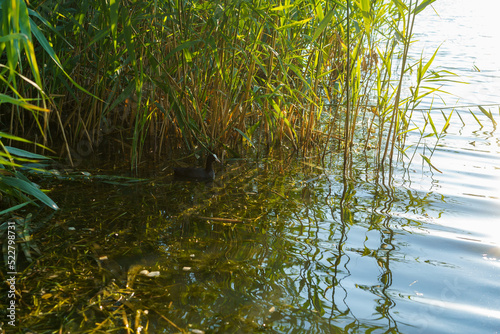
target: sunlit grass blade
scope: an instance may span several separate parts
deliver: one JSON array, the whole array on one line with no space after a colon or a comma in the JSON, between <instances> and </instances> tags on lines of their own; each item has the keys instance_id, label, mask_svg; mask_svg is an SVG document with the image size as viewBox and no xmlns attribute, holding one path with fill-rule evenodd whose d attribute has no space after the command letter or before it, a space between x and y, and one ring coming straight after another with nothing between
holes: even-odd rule
<instances>
[{"instance_id":1,"label":"sunlit grass blade","mask_svg":"<svg viewBox=\"0 0 500 334\"><path fill-rule=\"evenodd\" d=\"M241 131L240 129L236 128L233 129L235 130L247 141L249 145L255 148L255 146L252 141L250 137L246 134Z\"/></svg>"},{"instance_id":2,"label":"sunlit grass blade","mask_svg":"<svg viewBox=\"0 0 500 334\"><path fill-rule=\"evenodd\" d=\"M482 128L483 126L481 122L472 110L469 109L469 111L476 121Z\"/></svg>"},{"instance_id":3,"label":"sunlit grass blade","mask_svg":"<svg viewBox=\"0 0 500 334\"><path fill-rule=\"evenodd\" d=\"M0 102L3 103L9 103L23 108L32 111L34 111L49 112L50 110L46 108L40 107L36 105L28 103L24 100L20 100L4 94L0 94Z\"/></svg>"},{"instance_id":4,"label":"sunlit grass blade","mask_svg":"<svg viewBox=\"0 0 500 334\"><path fill-rule=\"evenodd\" d=\"M429 123L431 125L433 132L434 135L437 139L439 136L439 135L437 131L436 126L434 124L432 116L430 112L427 114Z\"/></svg>"},{"instance_id":5,"label":"sunlit grass blade","mask_svg":"<svg viewBox=\"0 0 500 334\"><path fill-rule=\"evenodd\" d=\"M416 15L423 11L426 7L430 5L437 0L424 0L421 4L416 7L414 11Z\"/></svg>"},{"instance_id":6,"label":"sunlit grass blade","mask_svg":"<svg viewBox=\"0 0 500 334\"><path fill-rule=\"evenodd\" d=\"M430 159L427 157L421 154L420 155L427 164L433 169L440 173L442 173L442 171L441 171L432 164Z\"/></svg>"},{"instance_id":7,"label":"sunlit grass blade","mask_svg":"<svg viewBox=\"0 0 500 334\"><path fill-rule=\"evenodd\" d=\"M454 110L453 109L447 117L442 111L443 116L445 120L445 124L443 126L442 132L446 132L446 131L450 125L451 119L454 112Z\"/></svg>"},{"instance_id":8,"label":"sunlit grass blade","mask_svg":"<svg viewBox=\"0 0 500 334\"><path fill-rule=\"evenodd\" d=\"M481 106L478 106L478 107L483 114L489 118L492 123L493 126L496 127L497 123L495 120L491 111L487 110Z\"/></svg>"},{"instance_id":9,"label":"sunlit grass blade","mask_svg":"<svg viewBox=\"0 0 500 334\"><path fill-rule=\"evenodd\" d=\"M97 99L99 99L98 97L91 93L86 89L75 81L65 70L62 65L58 57L50 44L45 37L39 30L35 23L30 19L31 25L31 31L45 51L66 77L68 80L80 90Z\"/></svg>"},{"instance_id":10,"label":"sunlit grass blade","mask_svg":"<svg viewBox=\"0 0 500 334\"><path fill-rule=\"evenodd\" d=\"M317 28L316 28L312 37L312 41L315 41L324 30L330 23L334 14L334 10L332 9L331 9L322 20Z\"/></svg>"}]
</instances>

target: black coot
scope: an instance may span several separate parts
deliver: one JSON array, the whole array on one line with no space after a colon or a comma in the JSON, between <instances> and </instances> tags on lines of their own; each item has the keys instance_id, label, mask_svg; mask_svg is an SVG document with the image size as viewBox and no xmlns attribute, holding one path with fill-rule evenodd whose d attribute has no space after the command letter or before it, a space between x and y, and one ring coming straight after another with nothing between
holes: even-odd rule
<instances>
[{"instance_id":1,"label":"black coot","mask_svg":"<svg viewBox=\"0 0 500 334\"><path fill-rule=\"evenodd\" d=\"M215 179L215 173L213 169L213 162L220 162L216 155L209 153L207 157L206 164L205 168L196 168L192 167L184 168L174 168L174 176L180 178L204 179Z\"/></svg>"}]
</instances>

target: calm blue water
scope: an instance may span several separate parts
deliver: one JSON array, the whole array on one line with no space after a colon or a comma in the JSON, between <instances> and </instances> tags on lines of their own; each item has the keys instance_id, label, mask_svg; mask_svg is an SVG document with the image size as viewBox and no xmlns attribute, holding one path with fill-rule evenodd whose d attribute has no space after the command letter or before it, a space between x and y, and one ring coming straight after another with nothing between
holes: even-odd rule
<instances>
[{"instance_id":1,"label":"calm blue water","mask_svg":"<svg viewBox=\"0 0 500 334\"><path fill-rule=\"evenodd\" d=\"M414 176L418 178L413 181L410 187L420 191L430 191L443 196L447 203L445 210L433 223L450 228L458 228L480 241L496 245L500 242L500 135L490 120L481 113L477 107L479 105L492 112L496 121L500 122L500 32L497 28L498 21L496 14L500 8L500 3L489 0L473 1L457 1L439 0L433 5L437 12L428 9L417 22L415 37L418 41L413 49L417 57L422 49L429 56L438 46L440 50L434 62L434 67L458 74L458 79L469 84L447 83L441 88L451 94L441 94L439 99L428 99L421 107L434 106L432 114L442 125L443 119L440 115L439 107L448 107L442 111L447 115L453 110L452 124L439 142L432 159L433 164L444 173L422 171L415 167ZM482 126L471 116L471 111L476 114Z\"/></svg>"},{"instance_id":2,"label":"calm blue water","mask_svg":"<svg viewBox=\"0 0 500 334\"><path fill-rule=\"evenodd\" d=\"M450 71L460 75L457 79L470 84L446 83L441 87L451 95L441 94L441 99L428 99L418 107L454 107L453 124L439 142L431 161L442 173L435 172L416 158L408 173L401 172L394 184L397 193L407 191L408 196L387 212L392 221L404 218L417 224L395 227L396 250L390 255L393 259L390 268L392 281L385 293L392 297L387 326L392 322L402 333L500 333L500 301L498 297L500 290L500 136L498 130L475 106L482 105L493 113L497 122L500 122L499 108L500 98L500 31L498 27L499 2L487 0L475 1L457 1L439 0L433 5L438 14L430 8L417 21L415 37L418 41L413 47L414 57L419 58L422 49L428 58L438 46L439 50L433 67ZM376 313L376 296L383 292L377 287L376 262L358 256L354 261L357 274L351 274L349 295L354 297L361 310L351 308L353 317L368 319ZM368 239L360 238L350 246L359 250L361 242L376 245L381 236L359 231ZM414 205L419 201L426 201L425 212L419 212ZM443 124L440 111L435 108L431 114ZM469 110L476 112L483 126L472 117ZM370 288L356 292L360 283ZM410 143L418 141L417 136L410 136ZM443 110L447 116L452 108ZM464 125L457 114L463 118ZM372 307L366 307L371 301Z\"/></svg>"}]
</instances>

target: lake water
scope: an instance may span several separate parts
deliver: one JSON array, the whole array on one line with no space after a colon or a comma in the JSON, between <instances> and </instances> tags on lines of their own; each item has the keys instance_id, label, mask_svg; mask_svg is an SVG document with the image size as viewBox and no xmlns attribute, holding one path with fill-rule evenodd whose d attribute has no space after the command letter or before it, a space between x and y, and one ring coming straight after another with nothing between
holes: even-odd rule
<instances>
[{"instance_id":1,"label":"lake water","mask_svg":"<svg viewBox=\"0 0 500 334\"><path fill-rule=\"evenodd\" d=\"M491 112L499 123L500 81L500 33L496 14L500 9L500 3L488 0L474 1L455 1L439 0L434 4L437 14L429 9L417 21L415 32L417 42L413 49L416 58L423 49L428 58L437 47L441 47L433 66L459 74L459 79L470 84L447 83L441 88L454 95L442 95L443 100L429 99L418 108L449 107L443 110L447 115L455 105L453 124L439 143L431 161L442 173L412 165L409 172L395 177L396 192L408 192L406 199L401 198L400 209L391 208L388 213L392 218L412 220L421 223L410 228L399 226L394 261L391 267L392 281L389 287L392 305L386 329L393 323L402 333L500 333L500 303L497 297L500 283L500 135L490 121L474 106L481 105ZM479 125L468 110L476 112L483 126ZM424 210L415 210L419 201L425 201ZM439 110L433 109L434 117L441 118ZM376 304L372 302L372 311Z\"/></svg>"},{"instance_id":2,"label":"lake water","mask_svg":"<svg viewBox=\"0 0 500 334\"><path fill-rule=\"evenodd\" d=\"M500 333L500 136L489 120L478 112L476 105L483 105L500 121L498 106L485 105L500 103L500 33L497 27L500 6L494 1L438 0L435 4L439 17L430 8L417 21L414 56L418 57L422 49L429 56L440 45L435 65L458 74L469 85L448 83L442 88L455 94L433 102L434 107L468 106L454 109L453 123L435 149L431 162L442 174L415 160L411 166L396 166L392 179L379 178L372 172L373 160L360 153L354 157L355 181L345 185L342 180L342 156L331 155L325 167L298 159L233 163L219 170L215 183L172 182L171 175L151 177L155 182L133 187L88 183L68 184L52 193L62 209L57 222L40 238L46 240L43 252L58 254L56 263L46 263L48 256L41 257L39 264L52 270L30 272L29 279L55 283L52 290L42 284L30 291L40 311L31 328L40 330L63 328L66 332L134 326L150 333L176 333L182 330L200 333ZM161 276L152 278L138 275L133 269L138 265ZM469 109L478 113L481 127L471 115ZM108 258L118 265L116 271L106 264ZM407 143L417 142L418 137L411 134ZM435 108L432 113L438 120L442 112ZM430 99L418 107L425 108L431 105ZM85 282L76 288L71 287L74 282ZM101 271L94 270L98 261ZM160 171L161 165L150 169Z\"/></svg>"}]
</instances>

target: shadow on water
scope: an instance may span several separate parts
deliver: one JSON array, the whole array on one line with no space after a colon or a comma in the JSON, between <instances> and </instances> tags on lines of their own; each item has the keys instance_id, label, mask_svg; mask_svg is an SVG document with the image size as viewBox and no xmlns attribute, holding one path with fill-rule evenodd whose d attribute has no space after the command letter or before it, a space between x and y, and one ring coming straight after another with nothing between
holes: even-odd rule
<instances>
[{"instance_id":1,"label":"shadow on water","mask_svg":"<svg viewBox=\"0 0 500 334\"><path fill-rule=\"evenodd\" d=\"M22 294L21 313L23 327L42 333L57 330L68 332L112 331L127 328L152 333L164 332L231 333L270 332L282 333L387 332L398 333L417 332L426 328L430 319L414 299L422 297L417 290L427 289L436 282L427 278L433 266L441 276L453 282L446 270L457 268L454 263L408 245L414 242L428 245L421 239L431 215L440 215L439 208L444 199L437 194L389 186L370 172L368 160L360 155L354 182L343 184L340 160L333 156L330 164L324 168L306 160L295 159L229 163L219 170L214 182L173 181L171 173L142 183L123 185L89 181L67 182L53 190L52 195L62 209L50 225L37 231L35 238L43 255L23 271L18 282ZM443 290L438 285L430 289Z\"/></svg>"}]
</instances>

